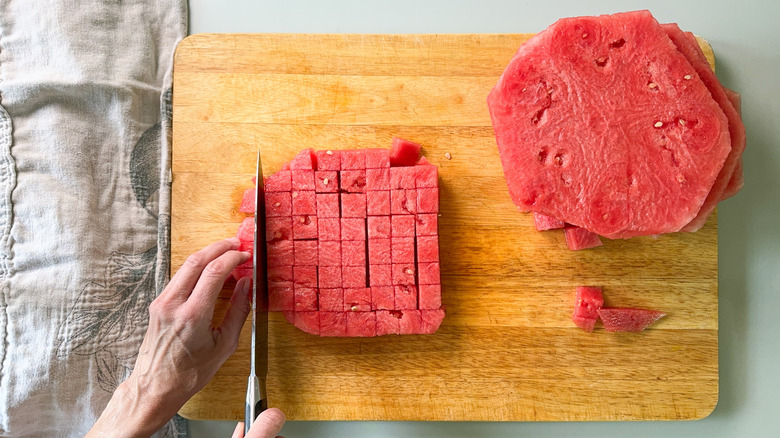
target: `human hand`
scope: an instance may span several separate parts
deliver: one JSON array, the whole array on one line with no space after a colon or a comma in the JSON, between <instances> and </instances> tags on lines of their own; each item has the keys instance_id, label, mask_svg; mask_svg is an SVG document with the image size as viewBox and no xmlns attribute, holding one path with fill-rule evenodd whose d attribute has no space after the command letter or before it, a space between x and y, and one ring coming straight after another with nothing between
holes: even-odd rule
<instances>
[{"instance_id":1,"label":"human hand","mask_svg":"<svg viewBox=\"0 0 780 438\"><path fill-rule=\"evenodd\" d=\"M281 430L285 422L285 416L279 409L271 408L262 412L257 418L249 431L248 435L244 435L245 424L241 422L238 423L233 433L231 438L275 438Z\"/></svg>"},{"instance_id":2,"label":"human hand","mask_svg":"<svg viewBox=\"0 0 780 438\"><path fill-rule=\"evenodd\" d=\"M236 237L217 242L190 256L161 293L150 305L149 326L130 377L120 385L92 431L111 431L111 436L148 436L161 427L180 409L182 405L208 382L224 362L236 349L240 332L251 308L250 279L244 278L237 283L225 316L220 326L215 328L211 325L216 299L227 277L235 267L249 259L250 253L237 251L240 242ZM111 429L101 429L104 425Z\"/></svg>"}]
</instances>

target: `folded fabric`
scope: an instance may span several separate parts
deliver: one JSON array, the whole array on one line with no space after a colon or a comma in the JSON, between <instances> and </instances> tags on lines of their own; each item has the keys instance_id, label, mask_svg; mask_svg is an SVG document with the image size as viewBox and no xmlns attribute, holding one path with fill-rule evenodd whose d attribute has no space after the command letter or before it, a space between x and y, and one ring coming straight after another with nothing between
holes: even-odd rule
<instances>
[{"instance_id":1,"label":"folded fabric","mask_svg":"<svg viewBox=\"0 0 780 438\"><path fill-rule=\"evenodd\" d=\"M135 0L119 2L61 0L44 1L6 0L0 2L0 241L0 436L83 436L95 421L118 384L129 374L146 329L149 304L167 280L170 195L169 168L171 71L174 48L187 32L186 0ZM158 436L182 436L171 423Z\"/></svg>"}]
</instances>

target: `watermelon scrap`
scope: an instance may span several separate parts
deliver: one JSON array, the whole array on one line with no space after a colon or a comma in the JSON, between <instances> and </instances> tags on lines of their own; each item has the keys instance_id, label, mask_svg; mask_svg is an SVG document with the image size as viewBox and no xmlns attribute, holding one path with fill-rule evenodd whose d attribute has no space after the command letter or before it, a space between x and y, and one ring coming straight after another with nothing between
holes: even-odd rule
<instances>
[{"instance_id":1,"label":"watermelon scrap","mask_svg":"<svg viewBox=\"0 0 780 438\"><path fill-rule=\"evenodd\" d=\"M255 204L256 188L249 188L244 190L241 203L239 208L239 212L254 213L255 209Z\"/></svg>"},{"instance_id":2,"label":"watermelon scrap","mask_svg":"<svg viewBox=\"0 0 780 438\"><path fill-rule=\"evenodd\" d=\"M564 222L554 217L545 215L540 213L534 212L533 215L535 227L537 231L543 231L556 229L560 229L564 228L565 224Z\"/></svg>"},{"instance_id":3,"label":"watermelon scrap","mask_svg":"<svg viewBox=\"0 0 780 438\"><path fill-rule=\"evenodd\" d=\"M598 314L602 321L607 332L641 332L662 317L667 315L663 312L645 309L631 308L602 308L598 310Z\"/></svg>"},{"instance_id":4,"label":"watermelon scrap","mask_svg":"<svg viewBox=\"0 0 780 438\"><path fill-rule=\"evenodd\" d=\"M316 169L317 158L314 151L311 149L306 149L297 154L290 163L290 170L312 170Z\"/></svg>"},{"instance_id":5,"label":"watermelon scrap","mask_svg":"<svg viewBox=\"0 0 780 438\"><path fill-rule=\"evenodd\" d=\"M570 250L580 250L598 247L604 245L598 235L583 228L567 225L564 230L567 246Z\"/></svg>"},{"instance_id":6,"label":"watermelon scrap","mask_svg":"<svg viewBox=\"0 0 780 438\"><path fill-rule=\"evenodd\" d=\"M419 144L396 137L394 137L392 141L392 146L390 154L390 162L391 166L412 166L416 164L420 156L421 148Z\"/></svg>"},{"instance_id":7,"label":"watermelon scrap","mask_svg":"<svg viewBox=\"0 0 780 438\"><path fill-rule=\"evenodd\" d=\"M576 287L576 297L574 309L572 316L572 321L586 332L593 332L595 325L598 318L598 311L603 305L603 296L601 288L585 286Z\"/></svg>"},{"instance_id":8,"label":"watermelon scrap","mask_svg":"<svg viewBox=\"0 0 780 438\"><path fill-rule=\"evenodd\" d=\"M291 178L292 172L288 170L282 170L269 176L264 179L264 188L265 192L290 192L292 188Z\"/></svg>"}]
</instances>

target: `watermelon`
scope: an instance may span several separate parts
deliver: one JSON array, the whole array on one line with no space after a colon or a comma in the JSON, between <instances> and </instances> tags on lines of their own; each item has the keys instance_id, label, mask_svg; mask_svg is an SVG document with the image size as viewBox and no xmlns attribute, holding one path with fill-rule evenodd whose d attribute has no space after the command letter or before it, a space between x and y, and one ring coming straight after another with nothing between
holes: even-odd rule
<instances>
[{"instance_id":1,"label":"watermelon","mask_svg":"<svg viewBox=\"0 0 780 438\"><path fill-rule=\"evenodd\" d=\"M438 168L420 156L420 144L396 138L391 149L302 151L279 171L266 178L266 242L268 257L269 308L273 311L283 311L288 322L306 333L327 337L369 337L393 334L432 334L438 329L445 315L441 301L441 269L438 244L438 213L439 209ZM238 235L242 243L242 250L253 250L253 217L246 217L239 228ZM239 211L254 212L254 188L245 189ZM251 261L235 268L235 278L251 274Z\"/></svg>"},{"instance_id":2,"label":"watermelon","mask_svg":"<svg viewBox=\"0 0 780 438\"><path fill-rule=\"evenodd\" d=\"M564 230L567 245L570 250L580 250L602 246L602 241L598 235L583 228L567 225Z\"/></svg>"},{"instance_id":3,"label":"watermelon","mask_svg":"<svg viewBox=\"0 0 780 438\"><path fill-rule=\"evenodd\" d=\"M645 309L631 308L602 308L597 311L607 332L641 332L659 319L667 315L663 312Z\"/></svg>"},{"instance_id":4,"label":"watermelon","mask_svg":"<svg viewBox=\"0 0 780 438\"><path fill-rule=\"evenodd\" d=\"M556 229L560 229L564 228L565 224L564 222L556 218L539 213L534 212L533 215L535 227L538 231L543 231Z\"/></svg>"},{"instance_id":5,"label":"watermelon","mask_svg":"<svg viewBox=\"0 0 780 438\"><path fill-rule=\"evenodd\" d=\"M576 325L587 332L593 332L595 325L598 318L598 311L603 305L603 297L601 288L585 286L576 287L576 298L572 320Z\"/></svg>"}]
</instances>

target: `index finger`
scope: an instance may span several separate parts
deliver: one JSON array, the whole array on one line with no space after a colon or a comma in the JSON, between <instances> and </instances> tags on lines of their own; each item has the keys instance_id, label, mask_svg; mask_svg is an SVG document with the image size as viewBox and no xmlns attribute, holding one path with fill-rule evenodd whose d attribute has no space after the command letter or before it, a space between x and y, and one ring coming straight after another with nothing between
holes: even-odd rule
<instances>
[{"instance_id":1,"label":"index finger","mask_svg":"<svg viewBox=\"0 0 780 438\"><path fill-rule=\"evenodd\" d=\"M236 237L230 238L218 241L189 256L178 270L160 295L163 298L185 301L191 293L206 266L214 260L229 251L238 249L241 241Z\"/></svg>"}]
</instances>

